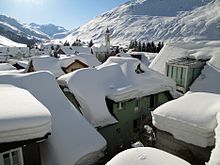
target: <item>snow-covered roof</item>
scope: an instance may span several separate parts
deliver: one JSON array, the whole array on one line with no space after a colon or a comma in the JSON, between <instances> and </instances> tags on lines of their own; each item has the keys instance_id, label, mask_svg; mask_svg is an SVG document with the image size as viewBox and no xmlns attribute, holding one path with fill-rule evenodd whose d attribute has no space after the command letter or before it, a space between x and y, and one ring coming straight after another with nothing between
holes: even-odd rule
<instances>
[{"instance_id":1,"label":"snow-covered roof","mask_svg":"<svg viewBox=\"0 0 220 165\"><path fill-rule=\"evenodd\" d=\"M163 151L155 148L145 147L141 147L137 148L134 148L126 150L118 154L109 161L106 165L190 165L190 164L182 159L177 157L173 155Z\"/></svg>"},{"instance_id":2,"label":"snow-covered roof","mask_svg":"<svg viewBox=\"0 0 220 165\"><path fill-rule=\"evenodd\" d=\"M75 51L76 52L86 54L91 54L91 48L90 47L82 46L71 46L71 49Z\"/></svg>"},{"instance_id":3,"label":"snow-covered roof","mask_svg":"<svg viewBox=\"0 0 220 165\"><path fill-rule=\"evenodd\" d=\"M16 86L27 90L49 110L51 114L52 118L52 134L47 141L41 144L41 152L42 164L51 165L64 165L72 165L81 162L81 164L89 164L87 160L94 161L101 155L103 148L105 148L106 142L102 136L95 130L79 112L67 99L59 87L54 76L48 72L32 72L34 73L20 74L8 74L0 75L0 84L12 84Z\"/></svg>"},{"instance_id":4,"label":"snow-covered roof","mask_svg":"<svg viewBox=\"0 0 220 165\"><path fill-rule=\"evenodd\" d=\"M65 54L70 55L71 55L75 54L75 50L74 50L69 46L62 46L57 50L62 50Z\"/></svg>"},{"instance_id":5,"label":"snow-covered roof","mask_svg":"<svg viewBox=\"0 0 220 165\"><path fill-rule=\"evenodd\" d=\"M95 44L91 47L93 51L94 52L107 52L107 47L102 44Z\"/></svg>"},{"instance_id":6,"label":"snow-covered roof","mask_svg":"<svg viewBox=\"0 0 220 165\"><path fill-rule=\"evenodd\" d=\"M181 42L166 44L165 46L159 54L153 61L150 65L149 67L163 74L165 73L165 64L168 60L181 57L188 57L196 59L210 59L210 60L206 62L206 65L202 71L201 75L194 81L190 88L190 91L195 92L207 92L216 93L220 94L220 58L219 54L220 50L220 41L202 41L204 42L185 43Z\"/></svg>"},{"instance_id":7,"label":"snow-covered roof","mask_svg":"<svg viewBox=\"0 0 220 165\"><path fill-rule=\"evenodd\" d=\"M156 57L152 62L149 67L152 69L157 71L163 74L165 74L165 65L168 60L183 57L188 57L196 59L209 59L215 56L216 59L219 55L220 49L220 41L202 41L198 42L194 41L196 42L183 42L167 43ZM218 62L214 64L220 66L220 60L217 60Z\"/></svg>"},{"instance_id":8,"label":"snow-covered roof","mask_svg":"<svg viewBox=\"0 0 220 165\"><path fill-rule=\"evenodd\" d=\"M58 79L59 85L67 86L74 95L79 102L81 106L81 110L84 115L95 127L102 126L102 127L117 122L117 120L110 114L108 109L106 105L105 98L107 97L117 102L133 98L136 98L156 93L165 91L169 91L174 94L175 87L175 83L170 79L148 68L138 60L133 58L128 58L110 57L106 62L99 66L95 68L89 68L78 70L73 73L67 74L62 76ZM144 73L138 74L135 71L139 64Z\"/></svg>"},{"instance_id":9,"label":"snow-covered roof","mask_svg":"<svg viewBox=\"0 0 220 165\"><path fill-rule=\"evenodd\" d=\"M216 128L215 129L215 148L212 150L209 162L208 161L208 165L216 165L220 164L220 159L219 155L220 151L220 114L219 112L216 116L217 124L218 124Z\"/></svg>"},{"instance_id":10,"label":"snow-covered roof","mask_svg":"<svg viewBox=\"0 0 220 165\"><path fill-rule=\"evenodd\" d=\"M87 63L90 67L97 66L98 66L102 63L98 61L98 60L94 55L86 53L80 53L76 55L78 56L85 59Z\"/></svg>"},{"instance_id":11,"label":"snow-covered roof","mask_svg":"<svg viewBox=\"0 0 220 165\"><path fill-rule=\"evenodd\" d=\"M32 57L30 63L32 60L33 67L34 65L34 70L36 71L40 71L44 70L49 71L55 75L55 77L58 77L64 74L65 74L62 70L59 63L59 59L54 57L46 56L38 56L40 57L34 56L36 57Z\"/></svg>"},{"instance_id":12,"label":"snow-covered roof","mask_svg":"<svg viewBox=\"0 0 220 165\"><path fill-rule=\"evenodd\" d=\"M60 55L59 59L59 63L61 67L65 67L65 68L69 66L71 64L77 60L78 60L84 63L85 64L87 64L87 61L83 58L80 57L76 55L70 55L68 56L64 55Z\"/></svg>"},{"instance_id":13,"label":"snow-covered roof","mask_svg":"<svg viewBox=\"0 0 220 165\"><path fill-rule=\"evenodd\" d=\"M0 47L0 55L10 55L15 56L19 53L22 54L26 54L24 55L29 54L29 48L27 47L22 47L22 44L21 47Z\"/></svg>"},{"instance_id":14,"label":"snow-covered roof","mask_svg":"<svg viewBox=\"0 0 220 165\"><path fill-rule=\"evenodd\" d=\"M58 49L61 49L65 54L70 55L77 54L78 53L82 53L91 54L91 48L90 47L80 46L62 46Z\"/></svg>"},{"instance_id":15,"label":"snow-covered roof","mask_svg":"<svg viewBox=\"0 0 220 165\"><path fill-rule=\"evenodd\" d=\"M0 63L0 71L14 70L16 70L16 68L10 64L8 63Z\"/></svg>"},{"instance_id":16,"label":"snow-covered roof","mask_svg":"<svg viewBox=\"0 0 220 165\"><path fill-rule=\"evenodd\" d=\"M199 92L194 93L189 93L175 100L166 103L156 109L152 113L153 119L153 123L157 128L168 132L172 134L175 138L198 146L205 147L214 145L214 129L217 125L216 118L216 114L220 111L219 106L220 108L220 95L218 94Z\"/></svg>"},{"instance_id":17,"label":"snow-covered roof","mask_svg":"<svg viewBox=\"0 0 220 165\"><path fill-rule=\"evenodd\" d=\"M68 66L76 60L78 60L91 67L97 66L101 64L95 56L90 54L82 53L80 53L76 55L71 55L67 56L65 55L61 55L60 54L59 61L61 67L66 67Z\"/></svg>"},{"instance_id":18,"label":"snow-covered roof","mask_svg":"<svg viewBox=\"0 0 220 165\"><path fill-rule=\"evenodd\" d=\"M51 117L50 113L45 106L44 106L33 96L26 90L12 85L6 84L0 84L0 105L1 109L0 114L0 143L19 141L40 138L44 137L47 133L51 132Z\"/></svg>"},{"instance_id":19,"label":"snow-covered roof","mask_svg":"<svg viewBox=\"0 0 220 165\"><path fill-rule=\"evenodd\" d=\"M133 57L131 56L135 57L135 55L137 55L141 56L141 59L142 63L143 63L147 66L149 66L152 61L156 56L158 53L154 53L142 52L130 52L126 53L123 52L119 53L118 52L117 56L122 57Z\"/></svg>"}]
</instances>

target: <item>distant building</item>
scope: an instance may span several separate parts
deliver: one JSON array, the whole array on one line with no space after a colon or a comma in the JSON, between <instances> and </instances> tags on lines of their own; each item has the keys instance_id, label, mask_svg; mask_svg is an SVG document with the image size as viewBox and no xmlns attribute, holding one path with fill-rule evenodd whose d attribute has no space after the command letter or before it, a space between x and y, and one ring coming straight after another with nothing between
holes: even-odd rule
<instances>
[{"instance_id":1,"label":"distant building","mask_svg":"<svg viewBox=\"0 0 220 165\"><path fill-rule=\"evenodd\" d=\"M110 32L108 28L107 29L105 32L105 45L101 44L102 45L98 45L94 44L91 48L92 48L93 55L94 54L100 62L105 62L111 54L112 51L110 47Z\"/></svg>"},{"instance_id":2,"label":"distant building","mask_svg":"<svg viewBox=\"0 0 220 165\"><path fill-rule=\"evenodd\" d=\"M108 28L107 27L105 34L105 45L107 49L107 54L110 54L110 32Z\"/></svg>"}]
</instances>

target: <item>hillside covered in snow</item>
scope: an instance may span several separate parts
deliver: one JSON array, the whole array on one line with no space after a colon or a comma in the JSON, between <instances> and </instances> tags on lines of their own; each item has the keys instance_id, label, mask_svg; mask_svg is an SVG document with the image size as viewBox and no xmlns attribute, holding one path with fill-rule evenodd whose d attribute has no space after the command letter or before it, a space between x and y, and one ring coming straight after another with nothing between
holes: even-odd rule
<instances>
[{"instance_id":1,"label":"hillside covered in snow","mask_svg":"<svg viewBox=\"0 0 220 165\"><path fill-rule=\"evenodd\" d=\"M1 35L7 38L16 42L28 44L31 43L41 40L48 40L50 37L42 32L33 28L29 25L21 22L15 19L4 15L0 15L0 35Z\"/></svg>"},{"instance_id":2,"label":"hillside covered in snow","mask_svg":"<svg viewBox=\"0 0 220 165\"><path fill-rule=\"evenodd\" d=\"M185 40L215 40L219 39L220 31L220 1L216 0L195 0L191 1L179 0L132 0L115 8L95 18L86 24L76 29L72 30L71 34L67 36L64 40L73 40L79 37L83 40L88 40L92 39L96 42L103 42L104 38L104 32L108 26L110 30L111 34L111 41L115 44L121 43L128 44L130 41L135 39L141 41L152 41Z\"/></svg>"},{"instance_id":3,"label":"hillside covered in snow","mask_svg":"<svg viewBox=\"0 0 220 165\"><path fill-rule=\"evenodd\" d=\"M58 39L56 38L61 38L65 37L65 34L69 31L64 28L65 27L54 25L55 24L50 24L40 25L35 23L31 23L30 25L31 27L40 31L46 34L52 38Z\"/></svg>"},{"instance_id":4,"label":"hillside covered in snow","mask_svg":"<svg viewBox=\"0 0 220 165\"><path fill-rule=\"evenodd\" d=\"M13 41L7 38L0 35L0 47L4 46L15 47L26 47L26 45L25 44L21 44Z\"/></svg>"}]
</instances>

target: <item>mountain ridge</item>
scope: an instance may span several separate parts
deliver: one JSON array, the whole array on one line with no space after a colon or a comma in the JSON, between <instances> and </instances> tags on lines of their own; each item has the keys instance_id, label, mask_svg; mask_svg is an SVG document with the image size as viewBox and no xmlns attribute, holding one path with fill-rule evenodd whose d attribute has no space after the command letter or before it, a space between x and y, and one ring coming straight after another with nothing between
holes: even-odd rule
<instances>
[{"instance_id":1,"label":"mountain ridge","mask_svg":"<svg viewBox=\"0 0 220 165\"><path fill-rule=\"evenodd\" d=\"M220 37L215 36L219 30L218 28L215 29L220 21L220 2L215 0L196 0L187 2L184 0L132 0L108 11L99 16L98 16L76 29L72 30L71 34L64 38L64 40L71 41L78 37L80 39L89 41L91 38L95 42L104 42L104 33L107 27L108 27L111 33L111 40L113 44L128 44L130 40L151 41L189 40L208 39L217 39Z\"/></svg>"}]
</instances>

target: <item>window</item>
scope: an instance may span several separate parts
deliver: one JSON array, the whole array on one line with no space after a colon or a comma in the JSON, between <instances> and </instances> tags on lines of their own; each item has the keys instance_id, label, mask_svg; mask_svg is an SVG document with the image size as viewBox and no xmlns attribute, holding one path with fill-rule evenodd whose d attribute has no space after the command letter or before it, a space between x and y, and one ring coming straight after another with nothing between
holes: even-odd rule
<instances>
[{"instance_id":1,"label":"window","mask_svg":"<svg viewBox=\"0 0 220 165\"><path fill-rule=\"evenodd\" d=\"M3 165L24 165L23 160L22 148L16 148L18 149L14 149L0 154L0 164Z\"/></svg>"},{"instance_id":2,"label":"window","mask_svg":"<svg viewBox=\"0 0 220 165\"><path fill-rule=\"evenodd\" d=\"M134 105L134 111L137 112L139 111L139 99L136 99Z\"/></svg>"},{"instance_id":3,"label":"window","mask_svg":"<svg viewBox=\"0 0 220 165\"><path fill-rule=\"evenodd\" d=\"M142 124L141 119L142 118L139 118L133 121L133 130L134 132L139 130L140 126L141 128L141 122Z\"/></svg>"},{"instance_id":4,"label":"window","mask_svg":"<svg viewBox=\"0 0 220 165\"><path fill-rule=\"evenodd\" d=\"M155 106L155 100L154 95L150 95L150 108L154 108Z\"/></svg>"},{"instance_id":5,"label":"window","mask_svg":"<svg viewBox=\"0 0 220 165\"><path fill-rule=\"evenodd\" d=\"M124 109L124 103L123 102L119 102L117 103L117 107L120 111L120 109Z\"/></svg>"}]
</instances>

